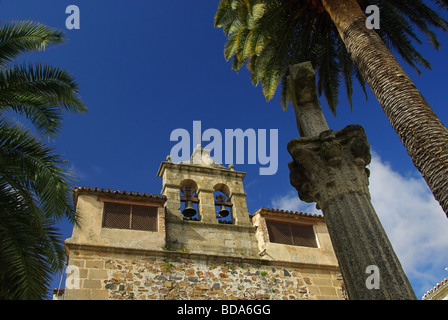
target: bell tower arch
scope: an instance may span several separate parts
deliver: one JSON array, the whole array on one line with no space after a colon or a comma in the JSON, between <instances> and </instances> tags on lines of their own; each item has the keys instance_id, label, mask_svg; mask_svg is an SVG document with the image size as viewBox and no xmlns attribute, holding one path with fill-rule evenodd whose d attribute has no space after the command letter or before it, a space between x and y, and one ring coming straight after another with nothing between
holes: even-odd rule
<instances>
[{"instance_id":1,"label":"bell tower arch","mask_svg":"<svg viewBox=\"0 0 448 320\"><path fill-rule=\"evenodd\" d=\"M189 220L189 217L184 214L188 196L184 193L188 188L192 193L192 203L197 203L199 219L198 220L209 223L219 223L216 219L216 215L215 206L219 204L215 197L215 191L219 191L227 196L226 204L231 204L231 209L235 225L252 225L250 221L243 184L243 180L246 174L243 172L234 171L233 167L227 168L214 162L210 155L210 151L199 146L194 151L190 160L186 162L176 163L171 162L169 158L161 164L157 175L163 179L161 194L167 197L166 211L168 219L177 220ZM192 161L198 159L197 153L201 152L201 161Z\"/></svg>"}]
</instances>

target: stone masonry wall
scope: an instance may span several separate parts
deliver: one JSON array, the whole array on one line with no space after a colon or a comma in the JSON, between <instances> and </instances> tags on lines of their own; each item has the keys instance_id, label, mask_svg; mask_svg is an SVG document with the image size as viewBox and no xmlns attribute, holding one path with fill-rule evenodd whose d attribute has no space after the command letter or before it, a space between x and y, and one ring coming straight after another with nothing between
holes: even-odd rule
<instances>
[{"instance_id":1,"label":"stone masonry wall","mask_svg":"<svg viewBox=\"0 0 448 320\"><path fill-rule=\"evenodd\" d=\"M341 288L342 282L338 271L315 268L292 266L284 266L272 264L266 265L262 261L232 258L227 262L224 257L215 258L208 256L192 258L188 253L170 252L160 256L112 255L98 252L88 253L78 250L71 250L70 264L79 268L79 289L72 289L66 290L65 299L131 299L135 300L212 299L218 300L231 299L273 299L277 300L288 299L345 299Z\"/></svg>"}]
</instances>

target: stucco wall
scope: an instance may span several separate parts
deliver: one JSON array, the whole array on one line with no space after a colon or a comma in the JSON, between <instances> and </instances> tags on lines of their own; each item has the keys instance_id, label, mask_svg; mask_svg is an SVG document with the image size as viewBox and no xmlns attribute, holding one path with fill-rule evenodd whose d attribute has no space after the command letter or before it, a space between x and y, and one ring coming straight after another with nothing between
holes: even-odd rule
<instances>
[{"instance_id":1,"label":"stucco wall","mask_svg":"<svg viewBox=\"0 0 448 320\"><path fill-rule=\"evenodd\" d=\"M80 218L80 227L75 226L73 230L72 237L65 241L69 243L87 243L91 245L98 245L115 246L127 248L154 249L159 249L165 246L166 237L165 226L165 211L162 205L159 205L158 214L158 232L121 229L111 229L102 227L104 202L100 201L97 195L80 195L77 200L77 212Z\"/></svg>"}]
</instances>

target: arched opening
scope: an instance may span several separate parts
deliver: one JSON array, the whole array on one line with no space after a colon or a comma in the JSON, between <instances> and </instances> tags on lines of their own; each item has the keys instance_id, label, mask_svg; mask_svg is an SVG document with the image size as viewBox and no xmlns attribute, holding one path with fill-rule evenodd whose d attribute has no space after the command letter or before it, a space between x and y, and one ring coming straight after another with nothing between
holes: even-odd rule
<instances>
[{"instance_id":1,"label":"arched opening","mask_svg":"<svg viewBox=\"0 0 448 320\"><path fill-rule=\"evenodd\" d=\"M226 224L233 224L232 205L228 199L230 191L227 185L221 183L214 186L214 190L215 190L214 194L215 202L215 210L216 218L219 223Z\"/></svg>"},{"instance_id":2,"label":"arched opening","mask_svg":"<svg viewBox=\"0 0 448 320\"><path fill-rule=\"evenodd\" d=\"M181 210L182 215L184 220L200 221L200 217L198 207L198 203L199 201L197 197L197 192L198 188L196 182L190 179L186 179L181 182L180 185L181 186L180 191L181 192L180 199L184 204Z\"/></svg>"}]
</instances>

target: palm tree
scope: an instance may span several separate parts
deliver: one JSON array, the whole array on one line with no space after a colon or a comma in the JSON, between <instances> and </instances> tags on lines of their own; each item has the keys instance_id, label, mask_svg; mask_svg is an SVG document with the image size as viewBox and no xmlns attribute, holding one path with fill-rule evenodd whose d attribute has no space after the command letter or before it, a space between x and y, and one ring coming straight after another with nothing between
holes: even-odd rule
<instances>
[{"instance_id":1,"label":"palm tree","mask_svg":"<svg viewBox=\"0 0 448 320\"><path fill-rule=\"evenodd\" d=\"M58 156L52 148L46 146L25 127L9 119L6 113L13 111L25 117L35 126L42 137L54 138L60 129L63 111L80 113L87 110L78 93L78 86L72 77L62 69L46 65L34 64L12 64L20 54L33 51L40 51L64 41L62 32L38 23L26 21L5 24L0 27L0 240L0 299L41 299L45 297L52 274L64 270L64 249L55 223L64 217L73 223L79 223L71 203L73 173L67 169L67 163Z\"/></svg>"},{"instance_id":2,"label":"palm tree","mask_svg":"<svg viewBox=\"0 0 448 320\"><path fill-rule=\"evenodd\" d=\"M365 92L365 82L369 85L416 167L421 173L448 218L448 131L389 50L395 51L402 59L419 73L419 67L430 68L430 64L413 46L413 42L422 43L414 29L427 36L432 46L437 49L440 45L433 29L448 30L448 22L421 0L382 1L378 0L221 0L215 18L215 27L222 27L228 38L224 51L226 60L232 58L232 68L236 70L247 64L254 86L261 82L266 100L271 100L280 82L282 86L281 103L285 109L292 96L286 84L290 65L310 60L317 73L317 88L319 95L323 93L332 112L336 115L340 83L343 78L349 102L352 108L353 81L355 77ZM380 30L367 29L364 10L369 5L377 5L381 12ZM448 0L431 0L442 9L448 9Z\"/></svg>"}]
</instances>

